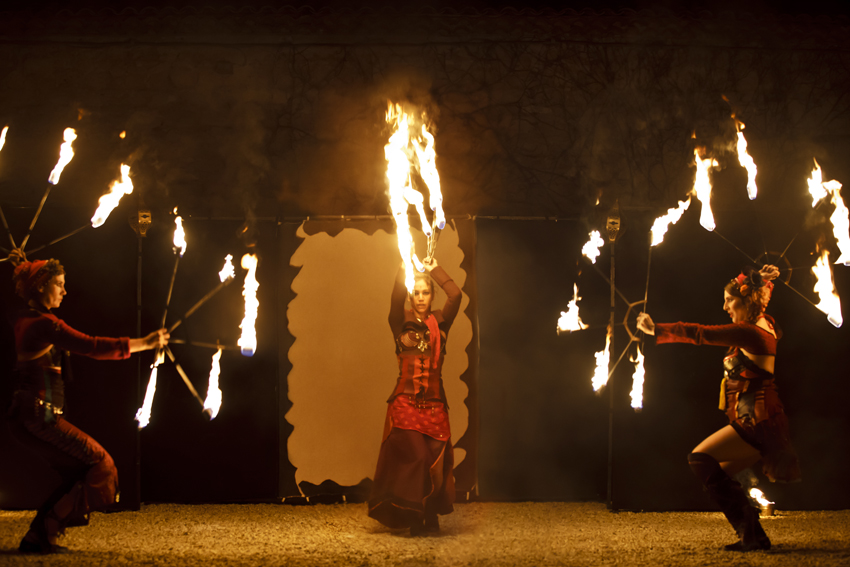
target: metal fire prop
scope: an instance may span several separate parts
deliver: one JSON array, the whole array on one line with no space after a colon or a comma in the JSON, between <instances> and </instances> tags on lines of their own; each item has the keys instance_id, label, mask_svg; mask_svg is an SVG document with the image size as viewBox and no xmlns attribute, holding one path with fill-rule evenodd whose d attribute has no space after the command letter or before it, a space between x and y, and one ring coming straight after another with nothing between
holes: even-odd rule
<instances>
[{"instance_id":1,"label":"metal fire prop","mask_svg":"<svg viewBox=\"0 0 850 567\"><path fill-rule=\"evenodd\" d=\"M172 363L192 396L198 401L206 415L212 420L217 416L222 402L222 395L218 387L218 377L220 370L220 351L238 348L227 346L174 339L169 343L178 344L184 344L206 348L211 347L215 348L219 354L218 358L214 358L215 380L211 372L206 401L202 399L187 374L179 363L169 347L162 350ZM196 303L179 319L168 328L171 333L203 305L231 282L235 277L235 271L232 261L232 255L227 255L222 269L219 273L220 284L208 293ZM148 424L150 417L150 409L148 399L152 401L156 388L156 367L163 362L159 352L151 375L145 399L145 405L137 414L137 420L140 430ZM185 235L182 223L182 218L178 216L175 220L174 251L176 256L175 267L168 293L168 302L170 299L179 260L186 247ZM168 304L162 320L163 327L167 316ZM147 416L147 420L143 421L138 416Z\"/></svg>"},{"instance_id":2,"label":"metal fire prop","mask_svg":"<svg viewBox=\"0 0 850 567\"><path fill-rule=\"evenodd\" d=\"M410 293L414 288L414 270L422 272L424 268L416 253L408 216L410 206L414 207L418 214L421 227L427 238L426 259L435 255L439 231L443 229L446 221L442 206L442 198L439 174L436 167L435 137L429 132L425 113L406 113L402 105L389 102L385 120L394 128L385 149L385 158L387 162L387 177L389 185L389 203L396 226L399 251L405 266L405 285ZM432 222L428 222L425 212L423 194L415 189L413 170L418 174L418 178L429 190L429 205L432 212Z\"/></svg>"},{"instance_id":3,"label":"metal fire prop","mask_svg":"<svg viewBox=\"0 0 850 567\"><path fill-rule=\"evenodd\" d=\"M640 306L645 310L648 300L652 250L663 242L669 228L680 220L689 208L693 196L701 202L700 224L731 245L754 264L764 261L785 261L789 275L778 281L827 315L829 322L838 328L843 322L840 306L840 299L835 291L828 250L818 247L816 264L811 268L816 280L814 291L820 299L817 305L789 283L791 267L785 255L795 239L796 235L781 254L766 252L757 258L753 258L717 231L710 203L712 187L710 173L719 164L713 157L704 157L705 149L698 146L694 151L696 172L693 187L687 198L655 220L650 230L645 293L643 301L631 302L615 287L615 255L616 231L619 224L619 211L616 203L609 215L607 224L610 246L611 277L607 278L595 264L604 243L599 231L592 231L581 252L598 274L604 278L611 288L611 314L606 334L605 349L595 353L596 367L590 383L597 393L605 386L632 343L637 343L636 354L629 357L635 365L632 384L631 405L636 411L643 407L644 357L642 350L643 334L629 328L629 315ZM814 209L829 203L835 208L830 218L833 227L834 237L841 254L836 264L850 265L850 212L840 197L841 183L835 180L824 182L820 167L815 160L815 166L808 184ZM744 124L733 116L735 120L737 140L736 146L738 163L748 172L747 190L750 201L755 200L758 194L756 182L757 166L747 151L747 144L743 134ZM628 306L623 325L627 331L630 339L612 366L610 354L613 342L615 292ZM577 331L588 328L581 320L577 303L580 299L577 284L574 284L574 292L567 311L561 313L557 328L559 333Z\"/></svg>"}]
</instances>

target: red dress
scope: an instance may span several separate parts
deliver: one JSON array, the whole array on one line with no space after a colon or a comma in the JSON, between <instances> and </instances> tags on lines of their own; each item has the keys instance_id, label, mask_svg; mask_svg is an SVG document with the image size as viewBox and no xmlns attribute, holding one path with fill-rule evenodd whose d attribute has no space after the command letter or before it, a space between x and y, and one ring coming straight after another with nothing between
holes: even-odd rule
<instances>
[{"instance_id":1,"label":"red dress","mask_svg":"<svg viewBox=\"0 0 850 567\"><path fill-rule=\"evenodd\" d=\"M389 321L396 343L399 374L396 385L390 397L384 434L371 493L368 503L369 516L392 528L410 527L422 521L426 513L449 514L454 500L453 459L447 403L441 376L447 334L459 310L462 295L460 289L439 266L431 272L431 277L448 294L443 310L433 311L425 321L419 320L412 311L404 311L404 302L408 295L404 282L404 271L399 271L392 294Z\"/></svg>"},{"instance_id":2,"label":"red dress","mask_svg":"<svg viewBox=\"0 0 850 567\"><path fill-rule=\"evenodd\" d=\"M67 370L67 365L62 362L68 351L103 360L118 360L130 357L129 338L110 338L89 336L74 330L51 313L30 308L21 311L13 324L18 358L33 358L17 362L16 373L18 379L11 412L11 429L16 438L44 458L61 475L62 483L40 508L33 525L41 521L44 515L51 510L57 501L78 485L74 507L65 525L79 525L87 523L88 513L93 510L102 509L115 502L118 489L117 471L110 455L93 439L63 418L65 381L62 373Z\"/></svg>"},{"instance_id":3,"label":"red dress","mask_svg":"<svg viewBox=\"0 0 850 567\"><path fill-rule=\"evenodd\" d=\"M775 329L777 336L752 323L746 322L712 326L678 322L671 324L656 324L656 344L675 343L727 346L729 350L724 360L725 376L722 383L720 409L725 411L731 425L745 441L761 452L763 473L773 482L798 482L801 478L798 459L791 443L788 421L779 397L774 375L757 366L740 351L744 350L755 355L776 355L777 342L782 333ZM773 330L774 326L773 318L763 316Z\"/></svg>"}]
</instances>

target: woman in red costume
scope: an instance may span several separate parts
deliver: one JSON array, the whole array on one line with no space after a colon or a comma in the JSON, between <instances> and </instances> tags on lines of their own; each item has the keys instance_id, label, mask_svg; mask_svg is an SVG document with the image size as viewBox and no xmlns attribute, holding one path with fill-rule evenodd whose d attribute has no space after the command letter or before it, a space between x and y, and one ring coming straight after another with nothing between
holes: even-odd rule
<instances>
[{"instance_id":1,"label":"woman in red costume","mask_svg":"<svg viewBox=\"0 0 850 567\"><path fill-rule=\"evenodd\" d=\"M369 516L392 528L410 528L412 535L439 531L438 514L452 513L454 497L453 458L447 403L441 376L448 332L459 310L462 294L460 289L434 259L425 262L425 274L416 278L413 292L408 295L404 280L404 267L400 269L392 292L389 322L395 340L399 371L397 383L390 397L384 434L368 506ZM442 310L431 311L435 280L448 297ZM405 301L409 297L412 310L405 310Z\"/></svg>"},{"instance_id":2,"label":"woman in red costume","mask_svg":"<svg viewBox=\"0 0 850 567\"><path fill-rule=\"evenodd\" d=\"M729 348L724 361L725 376L721 386L721 408L727 415L730 423L701 442L688 457L689 465L712 499L721 509L738 534L739 541L724 548L731 551L747 551L771 548L771 542L760 525L758 511L752 506L744 489L733 476L761 461L763 473L773 482L796 482L800 480L799 462L791 444L787 419L775 385L774 370L777 340L781 337L781 331L771 317L764 314L773 289L772 281L780 274L778 268L767 264L759 271L749 268L727 284L724 290L724 309L732 319L732 324L709 326L691 323L655 324L647 313L640 314L637 323L639 329L649 335L656 335L656 344L677 343L725 346Z\"/></svg>"},{"instance_id":3,"label":"woman in red costume","mask_svg":"<svg viewBox=\"0 0 850 567\"><path fill-rule=\"evenodd\" d=\"M64 269L56 259L27 262L17 250L9 258L17 265L13 276L16 292L26 303L13 321L17 355L17 383L10 414L10 428L17 439L40 455L58 472L62 480L58 489L44 502L19 546L21 553L48 553L65 552L67 548L57 545L57 539L66 527L88 525L89 512L106 508L115 502L118 490L117 470L111 457L96 441L66 420L63 415L65 378L68 372L67 357L69 352L104 360L118 360L127 358L134 352L161 347L168 343L169 334L163 328L141 339L93 337L76 331L52 314L51 310L59 307L66 293Z\"/></svg>"}]
</instances>

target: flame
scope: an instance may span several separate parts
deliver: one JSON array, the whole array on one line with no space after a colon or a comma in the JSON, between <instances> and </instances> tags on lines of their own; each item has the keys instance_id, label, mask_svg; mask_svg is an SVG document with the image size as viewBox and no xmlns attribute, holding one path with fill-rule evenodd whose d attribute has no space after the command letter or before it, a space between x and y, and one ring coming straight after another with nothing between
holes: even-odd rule
<instances>
[{"instance_id":1,"label":"flame","mask_svg":"<svg viewBox=\"0 0 850 567\"><path fill-rule=\"evenodd\" d=\"M209 377L209 382L207 394L204 404L204 409L211 412L210 418L214 419L217 415L220 409L222 401L222 393L219 388L220 360L222 352L220 347L212 358L211 369Z\"/></svg>"},{"instance_id":2,"label":"flame","mask_svg":"<svg viewBox=\"0 0 850 567\"><path fill-rule=\"evenodd\" d=\"M176 252L178 251L180 257L182 258L186 250L187 246L183 224L183 219L179 215L175 217L175 228L173 240L173 244ZM176 215L177 209L175 206L174 212Z\"/></svg>"},{"instance_id":3,"label":"flame","mask_svg":"<svg viewBox=\"0 0 850 567\"><path fill-rule=\"evenodd\" d=\"M758 191L756 183L757 167L752 158L747 151L747 142L742 131L745 127L744 123L736 120L737 140L737 154L740 165L746 169L748 174L748 183L747 187L749 200L755 200Z\"/></svg>"},{"instance_id":4,"label":"flame","mask_svg":"<svg viewBox=\"0 0 850 567\"><path fill-rule=\"evenodd\" d=\"M151 366L151 374L147 388L142 408L137 411L135 418L138 424L138 428L141 429L145 427L149 424L153 399L156 391L157 371L158 366L164 362L164 352L160 349L154 362Z\"/></svg>"},{"instance_id":5,"label":"flame","mask_svg":"<svg viewBox=\"0 0 850 567\"><path fill-rule=\"evenodd\" d=\"M100 197L99 201L99 205L91 220L92 226L96 228L104 224L112 211L119 203L122 196L126 194L131 194L134 188L132 182L129 177L130 167L129 165L122 164L120 169L121 171L121 179L113 181L109 192Z\"/></svg>"},{"instance_id":6,"label":"flame","mask_svg":"<svg viewBox=\"0 0 850 567\"><path fill-rule=\"evenodd\" d=\"M558 332L568 332L581 330L588 327L581 321L577 305L577 301L579 300L577 285L574 283L574 298L570 301L567 312L561 312L561 316L558 321Z\"/></svg>"},{"instance_id":7,"label":"flame","mask_svg":"<svg viewBox=\"0 0 850 567\"><path fill-rule=\"evenodd\" d=\"M256 295L259 285L255 277L258 260L256 255L250 254L244 254L241 260L241 267L248 270L244 282L243 295L245 302L245 315L240 327L243 333L237 343L241 348L242 354L246 356L252 356L256 350L257 343L255 326L259 305Z\"/></svg>"},{"instance_id":8,"label":"flame","mask_svg":"<svg viewBox=\"0 0 850 567\"><path fill-rule=\"evenodd\" d=\"M754 487L749 490L749 496L756 501L757 501L760 506L766 507L775 503L767 499L765 495L760 489Z\"/></svg>"},{"instance_id":9,"label":"flame","mask_svg":"<svg viewBox=\"0 0 850 567\"><path fill-rule=\"evenodd\" d=\"M121 139L125 139L126 135L126 131L122 131L119 135L119 136Z\"/></svg>"},{"instance_id":10,"label":"flame","mask_svg":"<svg viewBox=\"0 0 850 567\"><path fill-rule=\"evenodd\" d=\"M435 140L433 135L428 131L424 123L421 128L421 139L425 139L425 145L424 149L420 144L413 144L417 155L420 175L427 186L429 191L429 204L430 208L434 213L435 225L442 230L445 226L446 221L442 205L442 199L440 179L436 166L436 161Z\"/></svg>"},{"instance_id":11,"label":"flame","mask_svg":"<svg viewBox=\"0 0 850 567\"><path fill-rule=\"evenodd\" d=\"M219 273L219 278L222 283L229 279L235 277L235 269L232 263L232 255L228 254L225 259L225 263L222 269Z\"/></svg>"},{"instance_id":12,"label":"flame","mask_svg":"<svg viewBox=\"0 0 850 567\"><path fill-rule=\"evenodd\" d=\"M415 117L405 112L400 104L388 103L386 121L393 126L394 130L385 147L385 158L387 162L387 177L389 184L389 198L390 206L396 225L399 251L405 266L405 284L408 291L412 291L414 283L414 269L421 272L424 268L415 251L408 218L408 209L412 204L418 213L422 230L429 239L433 232L432 225L428 222L424 205L424 196L412 187L411 168L416 168L429 190L429 206L433 212L434 226L442 229L445 225L445 217L442 207L441 185L436 166L436 156L434 138L423 122L419 133L414 127ZM424 113L419 119L424 120Z\"/></svg>"},{"instance_id":13,"label":"flame","mask_svg":"<svg viewBox=\"0 0 850 567\"><path fill-rule=\"evenodd\" d=\"M49 176L49 183L55 185L59 182L61 174L66 166L74 158L74 152L72 146L72 142L77 138L75 130L71 128L66 128L64 131L64 138L65 142L61 145L59 160Z\"/></svg>"},{"instance_id":14,"label":"flame","mask_svg":"<svg viewBox=\"0 0 850 567\"><path fill-rule=\"evenodd\" d=\"M0 130L0 150L1 152L5 144L6 137L9 127L5 126L1 132Z\"/></svg>"},{"instance_id":15,"label":"flame","mask_svg":"<svg viewBox=\"0 0 850 567\"><path fill-rule=\"evenodd\" d=\"M592 382L593 390L597 392L608 383L608 369L610 358L610 333L606 335L606 344L604 350L595 353L596 363L596 367Z\"/></svg>"},{"instance_id":16,"label":"flame","mask_svg":"<svg viewBox=\"0 0 850 567\"><path fill-rule=\"evenodd\" d=\"M689 206L691 201L689 196L687 201L680 201L678 207L668 209L667 214L657 218L654 223L651 229L652 238L651 239L651 246L655 246L661 243L668 230L669 226L676 223L682 216Z\"/></svg>"},{"instance_id":17,"label":"flame","mask_svg":"<svg viewBox=\"0 0 850 567\"><path fill-rule=\"evenodd\" d=\"M597 258L600 254L600 247L604 245L605 241L602 239L599 231L594 230L589 235L589 239L582 249L582 254L589 259L594 265Z\"/></svg>"},{"instance_id":18,"label":"flame","mask_svg":"<svg viewBox=\"0 0 850 567\"><path fill-rule=\"evenodd\" d=\"M835 210L830 218L833 228L833 233L841 253L835 264L850 265L850 213L840 195L841 183L835 180L823 182L822 172L819 165L815 159L815 167L809 180L807 180L809 191L813 199L813 207L817 206L823 199L830 197Z\"/></svg>"},{"instance_id":19,"label":"flame","mask_svg":"<svg viewBox=\"0 0 850 567\"><path fill-rule=\"evenodd\" d=\"M836 293L834 287L831 267L829 264L829 255L828 250L824 249L821 255L817 260L815 265L812 269L816 279L814 287L814 292L818 294L820 300L816 307L827 314L829 322L836 327L840 327L843 322L841 311L840 298Z\"/></svg>"},{"instance_id":20,"label":"flame","mask_svg":"<svg viewBox=\"0 0 850 567\"><path fill-rule=\"evenodd\" d=\"M644 357L639 346L638 345L636 358L630 358L631 361L635 363L635 370L633 374L633 386L630 394L631 398L631 407L635 409L641 409L643 401L643 388L645 375L644 362Z\"/></svg>"},{"instance_id":21,"label":"flame","mask_svg":"<svg viewBox=\"0 0 850 567\"><path fill-rule=\"evenodd\" d=\"M706 230L713 231L716 226L711 209L710 200L712 187L710 182L709 171L710 167L715 167L719 164L713 158L702 159L699 154L699 148L695 148L694 152L697 169L694 184L693 192L697 198L702 204L700 223Z\"/></svg>"}]
</instances>

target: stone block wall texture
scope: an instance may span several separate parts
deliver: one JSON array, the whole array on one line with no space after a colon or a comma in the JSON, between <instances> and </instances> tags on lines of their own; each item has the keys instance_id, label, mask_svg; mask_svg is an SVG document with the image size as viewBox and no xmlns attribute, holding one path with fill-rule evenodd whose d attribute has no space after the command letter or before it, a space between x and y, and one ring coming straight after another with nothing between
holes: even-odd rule
<instances>
[{"instance_id":1,"label":"stone block wall texture","mask_svg":"<svg viewBox=\"0 0 850 567\"><path fill-rule=\"evenodd\" d=\"M843 162L850 123L849 22L845 19L647 12L425 10L417 13L377 10L275 8L252 4L231 7L88 9L3 14L0 25L0 121L11 126L6 148L0 155L0 195L5 203L30 206L55 158L63 127L78 128L78 153L51 205L93 204L128 159L139 195L148 206L210 216L367 215L387 213L384 146L389 133L384 117L388 100L411 103L428 114L433 123L448 214L581 217L601 202L664 212L693 187L693 146L703 145L722 165L715 182L715 207L736 206L747 180L734 155L735 128L732 111L744 122L764 195L797 198L816 156L830 178L849 173Z\"/></svg>"}]
</instances>

